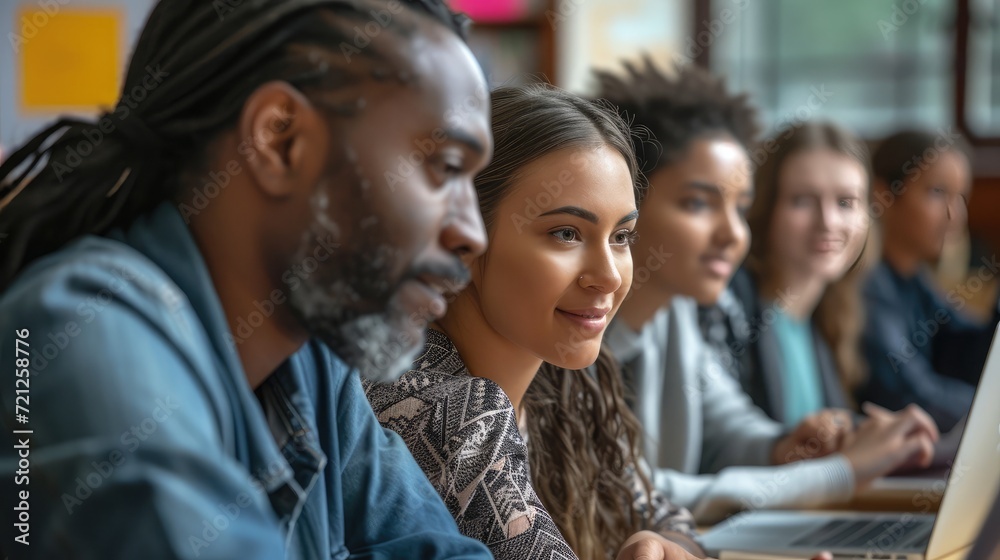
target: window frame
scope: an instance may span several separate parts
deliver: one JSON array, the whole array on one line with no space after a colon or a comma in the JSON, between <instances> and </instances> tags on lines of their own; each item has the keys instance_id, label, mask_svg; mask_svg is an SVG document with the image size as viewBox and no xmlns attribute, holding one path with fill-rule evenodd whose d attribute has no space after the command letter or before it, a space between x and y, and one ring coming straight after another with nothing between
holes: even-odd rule
<instances>
[{"instance_id":1,"label":"window frame","mask_svg":"<svg viewBox=\"0 0 1000 560\"><path fill-rule=\"evenodd\" d=\"M966 98L968 87L968 55L971 21L971 0L954 0L956 4L954 41L952 56L954 70L952 83L953 99L950 111L954 126L965 136L974 149L974 175L979 176L1000 177L1000 136L985 136L976 134L970 126ZM702 22L711 19L713 0L690 0L692 17L689 29L692 37L696 35ZM707 44L692 61L699 66L710 69L711 53L712 44Z\"/></svg>"}]
</instances>

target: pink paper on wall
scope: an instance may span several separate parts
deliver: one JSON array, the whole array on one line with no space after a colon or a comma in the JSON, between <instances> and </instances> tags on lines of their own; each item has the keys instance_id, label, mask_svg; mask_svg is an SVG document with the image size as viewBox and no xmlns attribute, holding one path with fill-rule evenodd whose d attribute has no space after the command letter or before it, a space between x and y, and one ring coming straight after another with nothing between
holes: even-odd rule
<instances>
[{"instance_id":1,"label":"pink paper on wall","mask_svg":"<svg viewBox=\"0 0 1000 560\"><path fill-rule=\"evenodd\" d=\"M450 0L449 4L457 11L463 12L475 21L485 21L498 22L518 20L523 18L528 10L528 0Z\"/></svg>"}]
</instances>

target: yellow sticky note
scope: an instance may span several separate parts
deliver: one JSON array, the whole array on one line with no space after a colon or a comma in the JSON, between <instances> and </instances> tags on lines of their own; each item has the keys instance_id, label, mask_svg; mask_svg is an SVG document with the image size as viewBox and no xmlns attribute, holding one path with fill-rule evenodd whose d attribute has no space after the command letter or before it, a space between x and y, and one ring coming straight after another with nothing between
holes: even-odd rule
<instances>
[{"instance_id":1,"label":"yellow sticky note","mask_svg":"<svg viewBox=\"0 0 1000 560\"><path fill-rule=\"evenodd\" d=\"M64 109L95 109L101 106L113 106L118 98L121 77L120 30L123 13L108 9L93 10L69 9L53 2L51 13L40 10L36 5L26 5L18 12L14 24L14 35L20 38L15 49L21 56L21 103L24 110L50 111Z\"/></svg>"}]
</instances>

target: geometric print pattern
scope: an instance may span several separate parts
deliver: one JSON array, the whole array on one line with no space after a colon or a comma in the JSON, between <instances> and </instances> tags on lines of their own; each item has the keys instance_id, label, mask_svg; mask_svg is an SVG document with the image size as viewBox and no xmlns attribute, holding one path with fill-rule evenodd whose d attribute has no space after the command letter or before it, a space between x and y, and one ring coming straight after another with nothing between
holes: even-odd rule
<instances>
[{"instance_id":1,"label":"geometric print pattern","mask_svg":"<svg viewBox=\"0 0 1000 560\"><path fill-rule=\"evenodd\" d=\"M527 446L518 429L512 404L501 388L489 379L471 376L449 337L438 331L427 329L424 352L415 360L413 368L393 383L379 384L363 381L365 392L380 423L400 435L455 519L461 532L486 544L496 559L503 560L543 559L548 560L577 559L533 490L528 464ZM652 509L653 526L649 529L659 532L673 531L691 535L695 524L687 511L672 505L660 493L654 493L652 504L645 498L645 493L637 491L634 507L645 515Z\"/></svg>"}]
</instances>

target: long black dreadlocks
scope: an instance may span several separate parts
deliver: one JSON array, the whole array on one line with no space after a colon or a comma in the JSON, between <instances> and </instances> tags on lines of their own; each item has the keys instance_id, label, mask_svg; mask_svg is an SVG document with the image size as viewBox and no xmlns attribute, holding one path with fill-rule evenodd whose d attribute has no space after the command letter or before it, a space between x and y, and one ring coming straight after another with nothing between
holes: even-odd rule
<instances>
[{"instance_id":1,"label":"long black dreadlocks","mask_svg":"<svg viewBox=\"0 0 1000 560\"><path fill-rule=\"evenodd\" d=\"M0 233L8 234L0 246L0 291L4 290L26 265L84 234L99 234L117 226L128 226L136 217L175 195L182 170L204 164L206 146L217 134L235 121L246 99L259 85L278 79L305 91L338 88L359 80L357 65L350 66L351 56L380 57L376 48L359 48L359 34L373 23L405 36L413 30L388 11L414 10L447 26L464 39L468 20L437 0L160 0L149 16L129 63L118 104L94 122L62 117L15 151L0 167ZM330 64L329 60L344 60L349 64Z\"/></svg>"}]
</instances>

